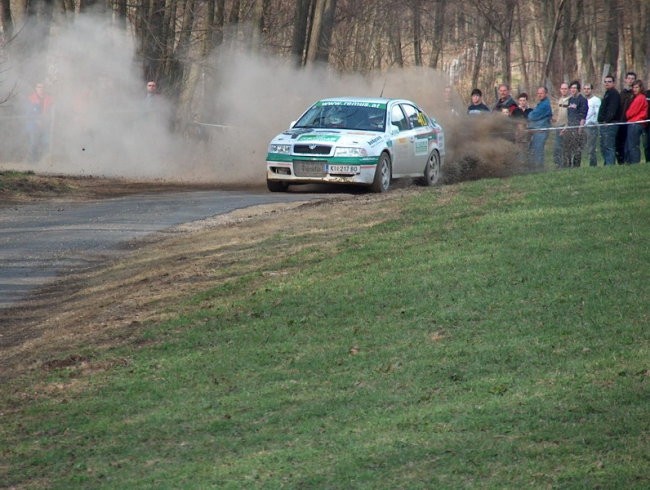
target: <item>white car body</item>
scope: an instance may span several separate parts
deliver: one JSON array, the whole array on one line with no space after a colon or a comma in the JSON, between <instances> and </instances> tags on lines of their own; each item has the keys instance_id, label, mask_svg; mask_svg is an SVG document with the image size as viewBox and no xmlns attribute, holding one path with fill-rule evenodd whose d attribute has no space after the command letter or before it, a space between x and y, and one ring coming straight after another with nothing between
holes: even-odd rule
<instances>
[{"instance_id":1,"label":"white car body","mask_svg":"<svg viewBox=\"0 0 650 490\"><path fill-rule=\"evenodd\" d=\"M386 192L392 179L407 177L423 177L426 185L436 185L440 179L440 169L445 153L444 131L436 121L427 115L413 102L402 99L341 97L320 100L311 107L287 130L276 136L269 144L267 156L267 184L270 191L283 191L293 184L328 183L369 186L375 192Z\"/></svg>"}]
</instances>

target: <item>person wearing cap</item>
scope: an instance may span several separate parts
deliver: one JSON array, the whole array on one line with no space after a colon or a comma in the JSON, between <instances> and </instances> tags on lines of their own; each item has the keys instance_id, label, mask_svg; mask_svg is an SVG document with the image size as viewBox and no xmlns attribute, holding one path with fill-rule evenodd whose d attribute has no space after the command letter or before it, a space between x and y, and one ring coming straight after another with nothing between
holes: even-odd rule
<instances>
[{"instance_id":1,"label":"person wearing cap","mask_svg":"<svg viewBox=\"0 0 650 490\"><path fill-rule=\"evenodd\" d=\"M483 95L481 90L477 88L472 90L471 95L472 104L468 106L467 111L468 115L475 115L483 113L489 113L490 111L489 107L483 103L482 99Z\"/></svg>"}]
</instances>

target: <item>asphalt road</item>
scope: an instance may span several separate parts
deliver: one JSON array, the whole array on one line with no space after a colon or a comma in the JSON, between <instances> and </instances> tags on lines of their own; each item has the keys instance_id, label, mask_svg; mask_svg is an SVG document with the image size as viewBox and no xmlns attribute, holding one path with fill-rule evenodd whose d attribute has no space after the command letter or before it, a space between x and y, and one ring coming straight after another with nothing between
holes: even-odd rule
<instances>
[{"instance_id":1,"label":"asphalt road","mask_svg":"<svg viewBox=\"0 0 650 490\"><path fill-rule=\"evenodd\" d=\"M302 201L324 198L324 194L310 193L270 193L263 191L196 191L175 193L136 195L90 202L50 202L0 207L0 309L7 308L26 298L35 289L61 276L85 266L93 265L128 249L128 242L177 225L227 213L234 210L262 204Z\"/></svg>"}]
</instances>

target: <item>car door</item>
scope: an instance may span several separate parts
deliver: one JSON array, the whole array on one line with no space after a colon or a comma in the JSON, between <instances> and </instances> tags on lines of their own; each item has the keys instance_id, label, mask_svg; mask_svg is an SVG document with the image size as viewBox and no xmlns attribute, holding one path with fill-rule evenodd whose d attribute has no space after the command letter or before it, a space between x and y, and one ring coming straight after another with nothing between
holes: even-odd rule
<instances>
[{"instance_id":1,"label":"car door","mask_svg":"<svg viewBox=\"0 0 650 490\"><path fill-rule=\"evenodd\" d=\"M418 175L423 173L429 154L429 141L431 134L429 123L423 112L413 105L406 103L402 103L401 108L407 119L411 128L410 140L411 146L410 164L407 171L411 175Z\"/></svg>"},{"instance_id":2,"label":"car door","mask_svg":"<svg viewBox=\"0 0 650 490\"><path fill-rule=\"evenodd\" d=\"M415 164L414 159L414 146L413 139L414 135L413 130L405 113L404 113L400 104L396 103L392 107L390 111L390 125L388 126L391 137L393 152L392 173L395 178L404 175L408 175L412 170Z\"/></svg>"}]
</instances>

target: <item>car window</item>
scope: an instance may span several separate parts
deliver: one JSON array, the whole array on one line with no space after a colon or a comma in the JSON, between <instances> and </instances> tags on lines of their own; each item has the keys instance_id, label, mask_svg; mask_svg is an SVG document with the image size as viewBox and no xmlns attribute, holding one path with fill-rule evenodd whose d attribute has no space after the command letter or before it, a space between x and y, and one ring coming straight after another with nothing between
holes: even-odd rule
<instances>
[{"instance_id":1,"label":"car window","mask_svg":"<svg viewBox=\"0 0 650 490\"><path fill-rule=\"evenodd\" d=\"M385 124L386 109L380 105L349 102L329 102L327 103L318 103L311 107L296 123L293 127L298 128L354 129L369 131L383 131Z\"/></svg>"},{"instance_id":2,"label":"car window","mask_svg":"<svg viewBox=\"0 0 650 490\"><path fill-rule=\"evenodd\" d=\"M415 128L426 126L428 125L427 119L423 112L419 110L415 107L409 104L401 104L402 108L411 126Z\"/></svg>"},{"instance_id":3,"label":"car window","mask_svg":"<svg viewBox=\"0 0 650 490\"><path fill-rule=\"evenodd\" d=\"M399 105L394 105L391 111L391 121L393 125L399 127L400 131L404 131L409 129L409 124L403 112Z\"/></svg>"}]
</instances>

